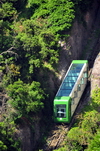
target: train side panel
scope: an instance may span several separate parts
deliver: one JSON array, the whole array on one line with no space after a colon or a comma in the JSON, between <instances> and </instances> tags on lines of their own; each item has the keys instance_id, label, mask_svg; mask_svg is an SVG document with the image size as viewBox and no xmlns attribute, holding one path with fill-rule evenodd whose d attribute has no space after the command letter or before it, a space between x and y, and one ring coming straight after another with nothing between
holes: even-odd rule
<instances>
[{"instance_id":1,"label":"train side panel","mask_svg":"<svg viewBox=\"0 0 100 151\"><path fill-rule=\"evenodd\" d=\"M71 115L72 117L76 109L82 95L87 83L88 71L87 72L88 68L88 64L86 63L83 68L79 76L73 89L70 95L71 99L72 97L71 106Z\"/></svg>"}]
</instances>

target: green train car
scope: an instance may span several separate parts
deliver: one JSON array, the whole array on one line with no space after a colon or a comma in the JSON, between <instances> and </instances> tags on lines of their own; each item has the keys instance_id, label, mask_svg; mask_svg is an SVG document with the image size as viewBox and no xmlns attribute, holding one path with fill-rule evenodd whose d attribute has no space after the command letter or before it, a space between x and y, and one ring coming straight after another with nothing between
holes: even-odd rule
<instances>
[{"instance_id":1,"label":"green train car","mask_svg":"<svg viewBox=\"0 0 100 151\"><path fill-rule=\"evenodd\" d=\"M63 80L56 95L54 99L54 105L53 103L54 111L54 121L57 122L66 123L70 123L72 117L77 107L84 90L86 86L88 77L88 61L86 60L73 60Z\"/></svg>"}]
</instances>

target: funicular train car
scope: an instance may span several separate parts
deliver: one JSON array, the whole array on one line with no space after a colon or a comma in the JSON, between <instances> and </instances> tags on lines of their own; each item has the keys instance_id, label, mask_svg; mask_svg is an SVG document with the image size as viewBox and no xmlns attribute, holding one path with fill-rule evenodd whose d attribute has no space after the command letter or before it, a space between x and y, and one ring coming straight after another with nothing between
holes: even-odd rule
<instances>
[{"instance_id":1,"label":"funicular train car","mask_svg":"<svg viewBox=\"0 0 100 151\"><path fill-rule=\"evenodd\" d=\"M54 99L54 121L57 122L61 122L70 123L72 117L76 109L82 95L84 90L87 83L88 73L88 61L86 60L73 60L63 80L56 95Z\"/></svg>"}]
</instances>

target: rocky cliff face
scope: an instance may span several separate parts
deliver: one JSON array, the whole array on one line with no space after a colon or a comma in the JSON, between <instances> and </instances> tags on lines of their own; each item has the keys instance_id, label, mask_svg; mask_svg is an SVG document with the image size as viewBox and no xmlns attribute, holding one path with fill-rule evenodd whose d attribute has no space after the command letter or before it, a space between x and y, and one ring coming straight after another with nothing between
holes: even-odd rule
<instances>
[{"instance_id":1,"label":"rocky cliff face","mask_svg":"<svg viewBox=\"0 0 100 151\"><path fill-rule=\"evenodd\" d=\"M28 118L22 117L21 119L21 123L17 126L15 134L15 136L17 139L18 137L21 142L21 151L35 151L35 149L38 145L38 143L40 136L40 130L41 128L40 121L39 117L36 116L32 118L31 116L31 122Z\"/></svg>"},{"instance_id":2,"label":"rocky cliff face","mask_svg":"<svg viewBox=\"0 0 100 151\"><path fill-rule=\"evenodd\" d=\"M93 90L97 87L99 87L100 89L100 53L99 53L96 58L93 66L91 77L91 94Z\"/></svg>"}]
</instances>

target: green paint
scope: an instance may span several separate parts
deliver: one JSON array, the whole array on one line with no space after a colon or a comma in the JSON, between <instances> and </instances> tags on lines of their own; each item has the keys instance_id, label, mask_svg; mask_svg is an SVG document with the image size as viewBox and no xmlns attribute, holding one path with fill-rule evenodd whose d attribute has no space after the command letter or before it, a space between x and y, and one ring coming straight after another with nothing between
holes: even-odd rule
<instances>
[{"instance_id":1,"label":"green paint","mask_svg":"<svg viewBox=\"0 0 100 151\"><path fill-rule=\"evenodd\" d=\"M61 97L56 96L54 100L58 100L56 101L61 100L69 100L71 98L68 96L59 96Z\"/></svg>"},{"instance_id":2,"label":"green paint","mask_svg":"<svg viewBox=\"0 0 100 151\"><path fill-rule=\"evenodd\" d=\"M74 60L73 59L72 64L81 64L88 63L88 60Z\"/></svg>"}]
</instances>

